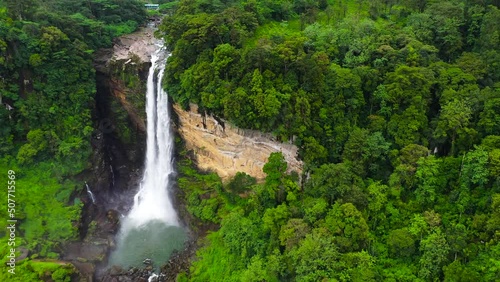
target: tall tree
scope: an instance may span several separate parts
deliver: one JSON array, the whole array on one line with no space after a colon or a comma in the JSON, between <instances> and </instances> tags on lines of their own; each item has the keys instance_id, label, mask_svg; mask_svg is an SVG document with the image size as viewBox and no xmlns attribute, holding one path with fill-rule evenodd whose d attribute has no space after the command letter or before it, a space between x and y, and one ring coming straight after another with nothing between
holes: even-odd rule
<instances>
[{"instance_id":1,"label":"tall tree","mask_svg":"<svg viewBox=\"0 0 500 282\"><path fill-rule=\"evenodd\" d=\"M422 255L420 259L420 264L419 277L426 279L438 279L441 274L441 267L447 263L448 259L448 255L450 248L447 242L445 237L438 228L436 231L430 234L425 238L421 241L420 248Z\"/></svg>"},{"instance_id":2,"label":"tall tree","mask_svg":"<svg viewBox=\"0 0 500 282\"><path fill-rule=\"evenodd\" d=\"M457 136L464 135L470 135L472 129L469 129L468 126L471 120L472 116L472 111L470 107L464 101L458 100L454 100L443 106L440 114L436 130L434 134L436 138L451 138L451 147L450 154L453 155L456 151L456 142Z\"/></svg>"}]
</instances>

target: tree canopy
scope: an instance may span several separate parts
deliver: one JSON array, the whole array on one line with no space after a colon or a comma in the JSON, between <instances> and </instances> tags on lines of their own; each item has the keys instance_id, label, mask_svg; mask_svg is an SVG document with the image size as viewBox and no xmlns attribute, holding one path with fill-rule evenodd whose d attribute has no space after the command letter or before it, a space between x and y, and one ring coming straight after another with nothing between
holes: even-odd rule
<instances>
[{"instance_id":1,"label":"tree canopy","mask_svg":"<svg viewBox=\"0 0 500 282\"><path fill-rule=\"evenodd\" d=\"M299 157L306 163L301 182L286 173L282 159L273 153L263 170L267 175L264 183L242 183L239 176L210 199L219 199L217 218L221 221L221 229L212 234L186 277L194 281L214 280L277 281L436 281L499 280L497 200L500 190L499 157L500 141L499 116L500 82L498 74L500 48L497 25L500 21L499 2L462 0L444 1L348 1L208 1L186 0L179 2L174 12L162 23L161 30L172 53L168 63L165 86L176 101L185 107L194 102L205 112L214 114L240 127L270 132L283 142L292 142L299 147ZM236 237L246 249L237 251L223 239ZM236 217L246 223L244 228L225 221ZM214 266L217 255L233 263ZM245 193L238 192L234 183L241 183ZM253 234L253 244L247 244L248 234Z\"/></svg>"}]
</instances>

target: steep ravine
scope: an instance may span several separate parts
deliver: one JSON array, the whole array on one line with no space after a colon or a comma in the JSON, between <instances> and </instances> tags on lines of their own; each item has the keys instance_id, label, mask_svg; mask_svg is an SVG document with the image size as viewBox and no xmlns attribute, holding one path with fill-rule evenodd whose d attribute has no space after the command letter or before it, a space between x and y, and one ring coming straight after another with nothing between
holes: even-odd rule
<instances>
[{"instance_id":1,"label":"steep ravine","mask_svg":"<svg viewBox=\"0 0 500 282\"><path fill-rule=\"evenodd\" d=\"M96 70L96 85L95 106L93 110L94 126L91 142L93 150L91 161L92 165L90 169L82 174L81 178L87 182L95 197L94 204L84 188L80 196L85 203L80 227L80 241L66 244L63 259L72 263L79 270L80 274L76 281L95 281L97 271L105 266L109 253L115 246L115 236L119 229L121 216L127 213L133 201L133 196L138 183L141 177L144 163L145 141L145 116L144 112L145 98L145 82L149 66L149 57L145 55L148 51L147 46L153 46L152 29L144 29L136 33L116 39L114 48L98 50L95 55L94 66ZM143 56L129 52L129 57L116 55L124 52L132 42L141 42L142 46L135 48L144 52Z\"/></svg>"},{"instance_id":2,"label":"steep ravine","mask_svg":"<svg viewBox=\"0 0 500 282\"><path fill-rule=\"evenodd\" d=\"M128 213L133 201L133 196L140 181L144 164L146 129L145 110L145 97L147 72L150 65L150 55L154 49L153 29L145 28L137 32L117 39L112 49L99 50L95 56L97 90L94 116L96 129L92 137L93 153L91 170L83 176L97 198L94 205L83 189L81 197L86 198L81 229L81 242L68 244L64 259L73 263L82 274L82 278L88 281L132 281L149 276L147 266L143 269L128 270L113 268L103 272L110 252L115 246L115 236L120 226L120 218ZM237 172L242 171L261 180L266 176L261 171L270 153L282 151L289 165L289 170L300 172L303 164L296 158L297 148L290 144L285 144L275 141L271 135L249 130L238 129L219 119L198 113L196 105L191 105L189 111L182 110L179 106L173 105L177 132L188 150L192 150L197 165L200 170L216 172L223 180L227 180ZM175 255L163 269L171 269L168 281L175 277L175 272L189 267L188 258L194 255L195 245L191 240L185 251ZM186 213L184 204L178 199L172 199L182 215ZM181 216L181 220L189 226L189 216Z\"/></svg>"}]
</instances>

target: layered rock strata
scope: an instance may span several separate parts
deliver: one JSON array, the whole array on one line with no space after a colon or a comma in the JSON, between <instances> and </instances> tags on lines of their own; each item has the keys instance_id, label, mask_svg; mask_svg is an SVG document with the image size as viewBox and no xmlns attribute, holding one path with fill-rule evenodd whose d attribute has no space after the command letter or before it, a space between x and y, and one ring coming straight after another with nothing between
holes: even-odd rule
<instances>
[{"instance_id":1,"label":"layered rock strata","mask_svg":"<svg viewBox=\"0 0 500 282\"><path fill-rule=\"evenodd\" d=\"M190 111L185 111L178 105L173 106L175 111L178 116L178 132L185 142L186 148L193 151L199 168L203 170L215 171L223 180L227 180L233 176L239 171L244 172L260 180L264 179L265 175L262 169L267 161L270 154L274 152L282 152L288 164L288 171L295 171L300 173L302 170L302 162L297 159L297 147L291 144L283 143L276 141L271 134L266 134L254 130L240 129L213 117L200 114L196 105L190 104Z\"/></svg>"}]
</instances>

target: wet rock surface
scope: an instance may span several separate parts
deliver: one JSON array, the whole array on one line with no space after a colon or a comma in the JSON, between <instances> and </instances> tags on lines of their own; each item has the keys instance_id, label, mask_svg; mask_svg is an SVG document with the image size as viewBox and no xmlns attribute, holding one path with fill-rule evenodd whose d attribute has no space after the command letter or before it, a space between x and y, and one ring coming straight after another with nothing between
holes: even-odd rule
<instances>
[{"instance_id":1,"label":"wet rock surface","mask_svg":"<svg viewBox=\"0 0 500 282\"><path fill-rule=\"evenodd\" d=\"M96 51L94 61L94 66L98 72L99 71L106 73L110 72L110 64L114 61L118 61L123 60L126 64L133 63L131 59L136 56L141 63L149 63L151 60L150 55L154 52L155 48L154 28L150 27L144 27L139 30L131 34L124 35L118 38L113 41L113 48L107 48Z\"/></svg>"},{"instance_id":2,"label":"wet rock surface","mask_svg":"<svg viewBox=\"0 0 500 282\"><path fill-rule=\"evenodd\" d=\"M140 268L134 267L127 269L125 269L119 266L112 266L96 281L110 282L115 281L119 282L128 281L147 281L151 276L151 281L156 282L167 282L176 281L177 273L188 271L191 259L194 257L197 247L195 240L190 240L186 245L184 249L173 253L169 261L158 269L155 269L152 265L152 261L147 258L144 262L144 267Z\"/></svg>"},{"instance_id":3,"label":"wet rock surface","mask_svg":"<svg viewBox=\"0 0 500 282\"><path fill-rule=\"evenodd\" d=\"M182 272L188 272L190 267L191 261L194 257L197 249L197 245L195 241L191 239L186 245L185 249L178 252L174 252L169 260L166 264L161 267L161 274L164 274L165 281L175 281L178 274Z\"/></svg>"},{"instance_id":4,"label":"wet rock surface","mask_svg":"<svg viewBox=\"0 0 500 282\"><path fill-rule=\"evenodd\" d=\"M131 34L125 35L118 38L114 41L113 51L113 55L112 60L129 60L133 55L138 56L141 62L150 62L150 55L155 51L155 47L154 28L144 28L140 30Z\"/></svg>"}]
</instances>

